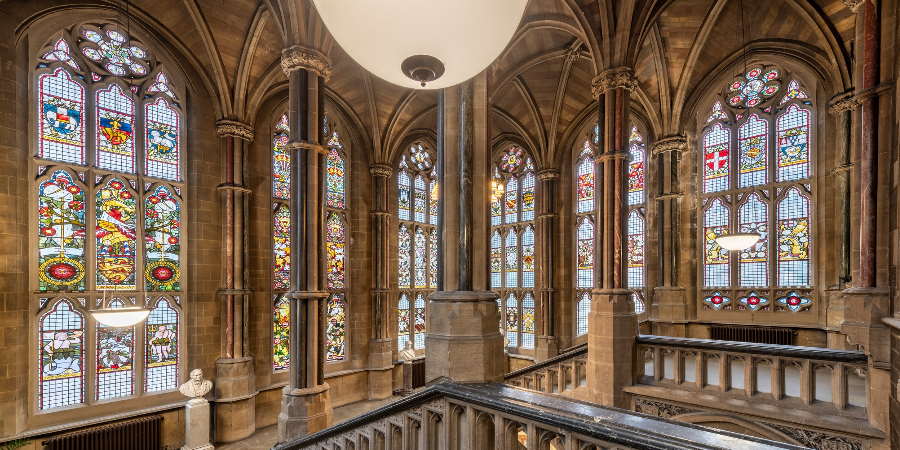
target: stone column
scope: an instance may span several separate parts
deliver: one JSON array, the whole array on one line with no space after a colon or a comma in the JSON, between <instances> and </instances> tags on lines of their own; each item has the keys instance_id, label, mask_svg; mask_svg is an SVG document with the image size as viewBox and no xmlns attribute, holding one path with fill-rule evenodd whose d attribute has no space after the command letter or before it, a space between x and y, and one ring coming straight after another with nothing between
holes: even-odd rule
<instances>
[{"instance_id":1,"label":"stone column","mask_svg":"<svg viewBox=\"0 0 900 450\"><path fill-rule=\"evenodd\" d=\"M651 156L653 163L651 167L655 174L652 179L659 180L658 188L654 189L657 213L659 285L654 288L655 305L649 305L652 319L665 324L667 334L678 336L686 336L685 323L693 317L692 304L684 286L690 274L682 274L678 267L684 267L681 238L682 234L682 214L691 208L684 208L684 197L680 167L682 156L688 149L688 141L684 135L672 135L658 140L652 147Z\"/></svg>"},{"instance_id":2,"label":"stone column","mask_svg":"<svg viewBox=\"0 0 900 450\"><path fill-rule=\"evenodd\" d=\"M458 382L497 382L502 380L505 368L502 337L499 332L499 317L495 294L487 290L488 211L488 184L489 142L486 74L482 73L472 80L445 90L442 115L443 147L438 153L443 155L441 189L443 207L442 240L445 251L441 253L443 282L439 290L430 296L427 311L429 324L426 336L426 380L451 379ZM472 180L485 180L476 186Z\"/></svg>"},{"instance_id":3,"label":"stone column","mask_svg":"<svg viewBox=\"0 0 900 450\"><path fill-rule=\"evenodd\" d=\"M538 247L540 251L539 292L536 318L537 336L535 351L535 360L539 362L557 355L559 351L559 344L556 328L558 326L555 305L556 291L553 284L555 272L557 232L558 215L556 202L559 171L554 169L547 169L537 173L540 184L540 199L537 223Z\"/></svg>"},{"instance_id":4,"label":"stone column","mask_svg":"<svg viewBox=\"0 0 900 450\"><path fill-rule=\"evenodd\" d=\"M625 66L604 71L592 80L592 92L598 103L598 122L600 129L600 148L596 159L600 191L600 200L596 218L599 248L596 264L599 270L598 285L593 289L591 311L589 315L587 380L593 401L602 405L627 408L629 399L622 389L632 384L637 323L630 291L625 288L624 270L625 168L627 149L630 92L638 85L633 70Z\"/></svg>"},{"instance_id":5,"label":"stone column","mask_svg":"<svg viewBox=\"0 0 900 450\"><path fill-rule=\"evenodd\" d=\"M216 129L224 150L225 169L224 182L218 188L224 207L224 222L222 264L224 273L222 287L218 292L220 300L223 329L221 356L216 362L216 438L216 442L230 442L245 438L255 432L255 397L257 393L253 368L253 360L248 351L248 307L250 291L247 287L247 269L245 265L247 253L246 229L250 192L244 185L244 171L246 150L254 135L253 127L239 121L223 119L216 122Z\"/></svg>"},{"instance_id":6,"label":"stone column","mask_svg":"<svg viewBox=\"0 0 900 450\"><path fill-rule=\"evenodd\" d=\"M328 393L329 385L324 381L325 339L325 305L327 294L322 288L323 274L321 264L323 253L321 240L323 216L321 159L327 148L320 144L322 108L321 87L330 72L330 63L319 51L293 45L282 52L281 66L289 80L289 97L288 101L290 140L286 147L292 154L292 184L295 190L292 200L293 249L291 256L291 291L285 295L291 299L290 312L291 327L289 384L284 388L281 412L278 417L279 440L284 441L327 428L331 424L332 408Z\"/></svg>"},{"instance_id":7,"label":"stone column","mask_svg":"<svg viewBox=\"0 0 900 450\"><path fill-rule=\"evenodd\" d=\"M372 310L372 333L369 348L370 369L369 374L369 399L383 399L392 396L393 378L393 352L390 327L393 301L391 294L391 256L389 250L390 237L394 231L390 224L390 215L388 211L389 197L389 188L392 170L389 165L375 164L369 167L373 180L373 208L371 212L372 221L373 261L372 268L373 272L372 276L374 283L371 300Z\"/></svg>"}]
</instances>

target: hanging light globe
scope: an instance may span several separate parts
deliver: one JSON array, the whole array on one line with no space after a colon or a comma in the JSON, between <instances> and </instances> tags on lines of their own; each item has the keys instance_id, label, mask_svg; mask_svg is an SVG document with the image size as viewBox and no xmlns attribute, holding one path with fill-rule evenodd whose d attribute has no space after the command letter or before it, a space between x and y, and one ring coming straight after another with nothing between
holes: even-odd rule
<instances>
[{"instance_id":1,"label":"hanging light globe","mask_svg":"<svg viewBox=\"0 0 900 450\"><path fill-rule=\"evenodd\" d=\"M324 23L339 45L357 62L376 76L402 87L437 89L456 85L477 75L495 60L509 42L520 22L528 0L313 0Z\"/></svg>"},{"instance_id":2,"label":"hanging light globe","mask_svg":"<svg viewBox=\"0 0 900 450\"><path fill-rule=\"evenodd\" d=\"M92 315L97 322L109 327L129 327L145 320L149 314L149 310L137 307L126 307L114 308L116 307L92 311Z\"/></svg>"},{"instance_id":3,"label":"hanging light globe","mask_svg":"<svg viewBox=\"0 0 900 450\"><path fill-rule=\"evenodd\" d=\"M755 245L761 239L761 235L757 233L735 233L733 234L725 234L721 235L716 238L716 243L724 249L732 251L738 251L747 249Z\"/></svg>"}]
</instances>

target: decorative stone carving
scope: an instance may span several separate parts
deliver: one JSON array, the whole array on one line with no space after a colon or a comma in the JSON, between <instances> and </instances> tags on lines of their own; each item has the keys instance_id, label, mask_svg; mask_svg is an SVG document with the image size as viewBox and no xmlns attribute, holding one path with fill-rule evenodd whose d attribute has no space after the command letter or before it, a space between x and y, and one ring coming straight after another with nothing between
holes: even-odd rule
<instances>
[{"instance_id":1,"label":"decorative stone carving","mask_svg":"<svg viewBox=\"0 0 900 450\"><path fill-rule=\"evenodd\" d=\"M238 121L226 119L221 119L216 122L216 132L219 137L224 137L229 136L239 138L249 142L253 141L255 134L254 129L249 125Z\"/></svg>"},{"instance_id":2,"label":"decorative stone carving","mask_svg":"<svg viewBox=\"0 0 900 450\"><path fill-rule=\"evenodd\" d=\"M297 70L308 70L327 80L330 76L332 71L332 67L330 62L326 56L317 50L296 45L287 48L282 51L281 66L286 75Z\"/></svg>"},{"instance_id":3,"label":"decorative stone carving","mask_svg":"<svg viewBox=\"0 0 900 450\"><path fill-rule=\"evenodd\" d=\"M826 450L863 450L863 444L860 440L854 439L844 436L833 435L811 430L797 428L776 424L769 423L768 425L784 433L804 446L807 447Z\"/></svg>"},{"instance_id":4,"label":"decorative stone carving","mask_svg":"<svg viewBox=\"0 0 900 450\"><path fill-rule=\"evenodd\" d=\"M190 379L179 387L179 391L184 395L193 399L196 398L205 396L212 388L212 381L203 379L203 373L201 369L195 369L190 372Z\"/></svg>"},{"instance_id":5,"label":"decorative stone carving","mask_svg":"<svg viewBox=\"0 0 900 450\"><path fill-rule=\"evenodd\" d=\"M842 0L842 3L852 11L854 12L858 12L859 7L867 0Z\"/></svg>"},{"instance_id":6,"label":"decorative stone carving","mask_svg":"<svg viewBox=\"0 0 900 450\"><path fill-rule=\"evenodd\" d=\"M861 100L852 94L852 92L849 92L835 97L829 103L829 113L836 115L846 111L851 111L855 110L861 106Z\"/></svg>"},{"instance_id":7,"label":"decorative stone carving","mask_svg":"<svg viewBox=\"0 0 900 450\"><path fill-rule=\"evenodd\" d=\"M593 78L591 83L592 95L594 99L598 99L602 95L611 90L622 88L628 91L631 91L638 87L638 82L635 77L633 68L623 66L606 70Z\"/></svg>"},{"instance_id":8,"label":"decorative stone carving","mask_svg":"<svg viewBox=\"0 0 900 450\"><path fill-rule=\"evenodd\" d=\"M652 147L652 154L655 155L671 152L675 152L682 153L688 151L688 142L686 136L676 135L671 135L658 140Z\"/></svg>"},{"instance_id":9,"label":"decorative stone carving","mask_svg":"<svg viewBox=\"0 0 900 450\"><path fill-rule=\"evenodd\" d=\"M691 409L684 407L663 402L650 400L642 398L635 398L635 411L638 412L655 416L668 419L669 418L688 413L697 412L698 410Z\"/></svg>"},{"instance_id":10,"label":"decorative stone carving","mask_svg":"<svg viewBox=\"0 0 900 450\"><path fill-rule=\"evenodd\" d=\"M545 169L537 172L538 179L541 181L550 181L558 179L560 175L558 169Z\"/></svg>"},{"instance_id":11,"label":"decorative stone carving","mask_svg":"<svg viewBox=\"0 0 900 450\"><path fill-rule=\"evenodd\" d=\"M369 169L372 176L377 177L381 177L388 178L392 175L393 171L391 167L387 165L383 164L372 164Z\"/></svg>"}]
</instances>

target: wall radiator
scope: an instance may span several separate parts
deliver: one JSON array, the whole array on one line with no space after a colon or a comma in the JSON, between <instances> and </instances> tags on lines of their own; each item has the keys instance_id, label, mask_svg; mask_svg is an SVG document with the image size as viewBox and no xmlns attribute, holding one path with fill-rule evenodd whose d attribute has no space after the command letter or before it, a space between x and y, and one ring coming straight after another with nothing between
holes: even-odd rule
<instances>
[{"instance_id":1,"label":"wall radiator","mask_svg":"<svg viewBox=\"0 0 900 450\"><path fill-rule=\"evenodd\" d=\"M796 331L788 328L766 327L742 326L721 326L713 325L711 328L711 339L720 340L781 345L794 345L796 333Z\"/></svg>"},{"instance_id":2,"label":"wall radiator","mask_svg":"<svg viewBox=\"0 0 900 450\"><path fill-rule=\"evenodd\" d=\"M46 450L158 450L162 449L161 436L162 415L154 415L85 429L56 436L42 442Z\"/></svg>"}]
</instances>

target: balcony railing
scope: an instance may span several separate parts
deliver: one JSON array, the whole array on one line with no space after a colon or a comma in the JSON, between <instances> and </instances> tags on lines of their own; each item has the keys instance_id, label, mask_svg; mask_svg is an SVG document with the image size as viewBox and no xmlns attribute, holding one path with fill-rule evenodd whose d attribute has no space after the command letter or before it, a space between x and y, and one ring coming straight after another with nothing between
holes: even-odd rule
<instances>
[{"instance_id":1,"label":"balcony railing","mask_svg":"<svg viewBox=\"0 0 900 450\"><path fill-rule=\"evenodd\" d=\"M505 377L505 383L516 386L547 393L572 394L579 388L587 386L587 345L583 344L554 357L509 373Z\"/></svg>"}]
</instances>

